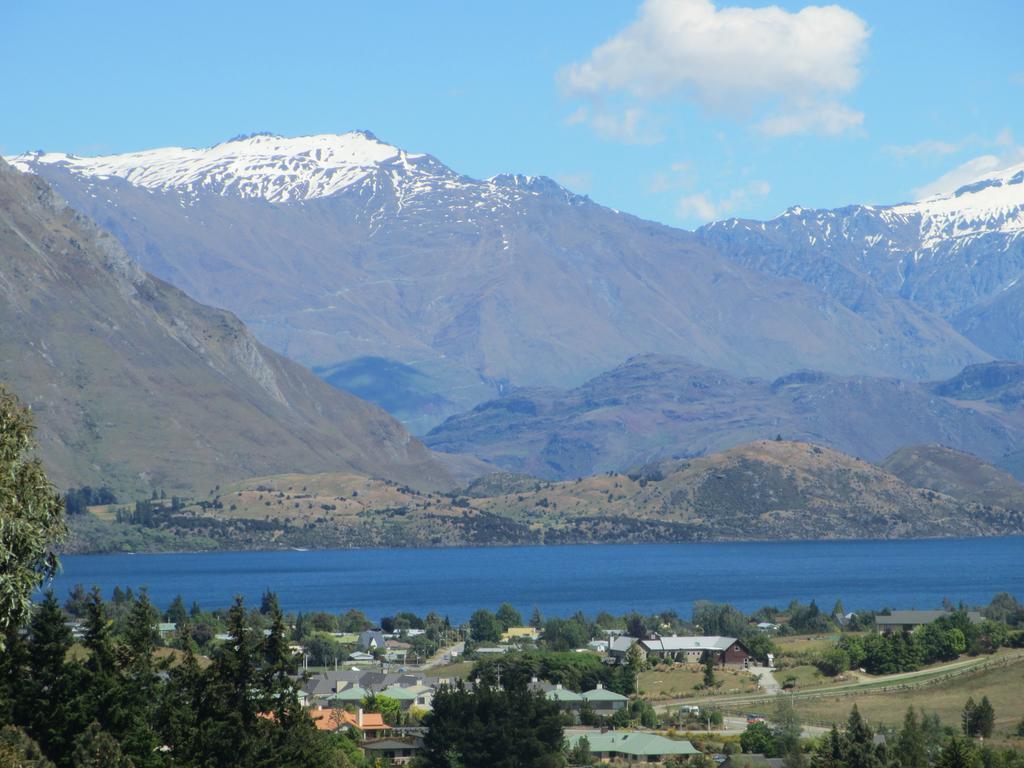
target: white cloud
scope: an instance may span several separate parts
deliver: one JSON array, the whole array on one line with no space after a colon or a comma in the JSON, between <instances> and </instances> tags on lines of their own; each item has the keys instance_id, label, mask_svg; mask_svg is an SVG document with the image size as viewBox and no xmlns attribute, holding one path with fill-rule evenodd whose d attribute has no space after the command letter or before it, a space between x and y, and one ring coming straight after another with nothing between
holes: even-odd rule
<instances>
[{"instance_id":1,"label":"white cloud","mask_svg":"<svg viewBox=\"0 0 1024 768\"><path fill-rule=\"evenodd\" d=\"M860 127L863 123L864 114L835 102L829 102L785 112L765 119L758 124L757 129L763 134L775 137L799 134L814 133L831 136L839 135Z\"/></svg>"},{"instance_id":2,"label":"white cloud","mask_svg":"<svg viewBox=\"0 0 1024 768\"><path fill-rule=\"evenodd\" d=\"M650 125L647 114L644 110L634 107L626 108L621 114L605 111L597 111L590 115L588 119L596 132L601 138L629 144L655 144L660 142L663 138L659 131Z\"/></svg>"},{"instance_id":3,"label":"white cloud","mask_svg":"<svg viewBox=\"0 0 1024 768\"><path fill-rule=\"evenodd\" d=\"M614 92L645 101L680 94L712 110L741 113L770 104L778 114L769 120L765 131L776 135L809 131L835 133L860 125L864 116L836 102L836 98L854 88L860 77L860 65L869 33L866 23L857 15L839 6L807 7L793 14L776 6L761 8L718 8L709 0L645 0L635 21L592 51L588 60L572 64L561 72L561 81L569 94L597 98Z\"/></svg>"},{"instance_id":4,"label":"white cloud","mask_svg":"<svg viewBox=\"0 0 1024 768\"><path fill-rule=\"evenodd\" d=\"M586 172L574 173L563 173L554 175L554 179L563 186L575 192L585 192L590 188L593 179L592 174Z\"/></svg>"},{"instance_id":5,"label":"white cloud","mask_svg":"<svg viewBox=\"0 0 1024 768\"><path fill-rule=\"evenodd\" d=\"M882 147L882 152L900 160L913 157L944 156L955 153L965 146L966 141L950 142L939 140L924 140L914 144L904 145L887 145Z\"/></svg>"},{"instance_id":6,"label":"white cloud","mask_svg":"<svg viewBox=\"0 0 1024 768\"><path fill-rule=\"evenodd\" d=\"M653 177L649 186L651 192L657 194L676 189L691 187L696 183L697 175L689 162L679 161L670 164L667 170L656 173Z\"/></svg>"},{"instance_id":7,"label":"white cloud","mask_svg":"<svg viewBox=\"0 0 1024 768\"><path fill-rule=\"evenodd\" d=\"M679 200L677 208L679 215L685 219L699 219L702 223L712 221L718 217L718 207L710 201L706 193L697 193L683 197Z\"/></svg>"},{"instance_id":8,"label":"white cloud","mask_svg":"<svg viewBox=\"0 0 1024 768\"><path fill-rule=\"evenodd\" d=\"M742 187L733 190L717 200L713 200L707 192L696 193L684 196L677 202L677 213L682 219L704 223L722 218L733 213L739 208L754 198L766 196L771 192L771 187L768 182L761 180L754 180Z\"/></svg>"}]
</instances>

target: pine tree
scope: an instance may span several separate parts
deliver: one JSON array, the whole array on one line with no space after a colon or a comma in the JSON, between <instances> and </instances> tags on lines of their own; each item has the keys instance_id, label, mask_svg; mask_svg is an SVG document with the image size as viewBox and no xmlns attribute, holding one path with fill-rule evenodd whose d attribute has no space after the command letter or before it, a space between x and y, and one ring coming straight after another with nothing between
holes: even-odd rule
<instances>
[{"instance_id":1,"label":"pine tree","mask_svg":"<svg viewBox=\"0 0 1024 768\"><path fill-rule=\"evenodd\" d=\"M180 593L174 599L168 608L166 614L167 621L175 624L179 627L188 620L188 613L186 609L184 601Z\"/></svg>"},{"instance_id":2,"label":"pine tree","mask_svg":"<svg viewBox=\"0 0 1024 768\"><path fill-rule=\"evenodd\" d=\"M982 700L977 706L974 713L973 728L973 735L980 736L986 738L990 737L993 731L995 718L993 708L987 696L983 696Z\"/></svg>"},{"instance_id":3,"label":"pine tree","mask_svg":"<svg viewBox=\"0 0 1024 768\"><path fill-rule=\"evenodd\" d=\"M162 738L163 743L169 747L171 759L177 764L191 764L199 738L198 728L204 693L204 679L195 654L190 625L186 623L182 628L179 637L183 652L180 663L169 670L167 684L161 688L161 695L155 716L156 727Z\"/></svg>"},{"instance_id":4,"label":"pine tree","mask_svg":"<svg viewBox=\"0 0 1024 768\"><path fill-rule=\"evenodd\" d=\"M936 763L936 768L981 768L981 760L973 744L967 739L953 735L944 747Z\"/></svg>"},{"instance_id":5,"label":"pine tree","mask_svg":"<svg viewBox=\"0 0 1024 768\"><path fill-rule=\"evenodd\" d=\"M873 732L861 716L856 705L854 705L848 720L846 731L843 735L844 744L843 755L843 768L881 768L882 763L877 754L873 740Z\"/></svg>"},{"instance_id":6,"label":"pine tree","mask_svg":"<svg viewBox=\"0 0 1024 768\"><path fill-rule=\"evenodd\" d=\"M124 644L118 649L119 663L119 708L120 718L113 731L126 755L130 756L137 768L162 765L162 755L157 748L161 746L158 735L153 727L159 690L158 668L154 661L157 639L156 624L160 615L149 601L146 592L142 590L131 606L125 629Z\"/></svg>"},{"instance_id":7,"label":"pine tree","mask_svg":"<svg viewBox=\"0 0 1024 768\"><path fill-rule=\"evenodd\" d=\"M529 623L530 626L536 629L541 629L544 625L544 619L538 606L534 606Z\"/></svg>"},{"instance_id":8,"label":"pine tree","mask_svg":"<svg viewBox=\"0 0 1024 768\"><path fill-rule=\"evenodd\" d=\"M827 736L821 740L815 750L811 760L811 768L843 768L843 739L834 723L831 730Z\"/></svg>"},{"instance_id":9,"label":"pine tree","mask_svg":"<svg viewBox=\"0 0 1024 768\"><path fill-rule=\"evenodd\" d=\"M716 682L714 664L714 656L709 652L705 652L705 656L703 678L703 683L706 688L714 687Z\"/></svg>"},{"instance_id":10,"label":"pine tree","mask_svg":"<svg viewBox=\"0 0 1024 768\"><path fill-rule=\"evenodd\" d=\"M976 714L977 705L972 697L969 697L961 713L961 724L964 734L968 736L975 736Z\"/></svg>"},{"instance_id":11,"label":"pine tree","mask_svg":"<svg viewBox=\"0 0 1024 768\"><path fill-rule=\"evenodd\" d=\"M908 707L898 739L896 749L897 755L901 768L927 768L928 762L925 734L912 707Z\"/></svg>"},{"instance_id":12,"label":"pine tree","mask_svg":"<svg viewBox=\"0 0 1024 768\"><path fill-rule=\"evenodd\" d=\"M28 716L22 721L28 728L30 733L48 754L56 756L70 753L72 734L85 727L87 721L77 705L79 668L66 663L66 656L72 645L72 636L64 621L64 615L51 591L36 610L29 628L28 651L31 662L25 693L30 697L23 705L23 712Z\"/></svg>"}]
</instances>

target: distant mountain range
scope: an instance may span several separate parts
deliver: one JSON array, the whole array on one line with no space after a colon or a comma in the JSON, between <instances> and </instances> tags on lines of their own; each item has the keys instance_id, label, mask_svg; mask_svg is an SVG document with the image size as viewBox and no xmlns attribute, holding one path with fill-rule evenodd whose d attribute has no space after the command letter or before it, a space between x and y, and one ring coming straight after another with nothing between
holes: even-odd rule
<instances>
[{"instance_id":1,"label":"distant mountain range","mask_svg":"<svg viewBox=\"0 0 1024 768\"><path fill-rule=\"evenodd\" d=\"M765 275L794 278L811 285L864 317L876 317L892 300L902 300L943 317L965 337L994 357L1019 360L1024 356L1024 226L1024 163L985 175L949 194L935 196L919 202L884 207L858 205L832 210L792 208L779 217L767 222L733 219L707 225L696 233L702 242L728 258Z\"/></svg>"},{"instance_id":2,"label":"distant mountain range","mask_svg":"<svg viewBox=\"0 0 1024 768\"><path fill-rule=\"evenodd\" d=\"M219 483L270 472L345 470L431 488L451 486L454 481L446 460L434 456L383 410L326 384L306 369L261 345L233 314L196 303L178 289L145 273L127 254L119 242L59 199L42 179L17 172L0 159L0 379L34 409L41 451L50 477L62 489L83 484L112 486L122 498L136 498L160 487L170 493L207 493Z\"/></svg>"},{"instance_id":3,"label":"distant mountain range","mask_svg":"<svg viewBox=\"0 0 1024 768\"><path fill-rule=\"evenodd\" d=\"M12 158L14 165L48 180L75 207L114 234L141 266L206 303L236 311L264 343L388 408L418 433L514 386L572 387L638 353L676 354L737 376L775 377L804 367L838 374L937 379L1011 351L961 313L977 307L964 296L955 309L888 283L838 257L814 257L824 235L807 236L793 211L778 235L777 256L757 261L765 240L760 228L743 223L691 233L638 219L574 194L547 178L504 175L481 181L462 176L429 155L410 153L361 132L286 139L264 134L238 138L206 149L168 148L92 159L57 153L31 153ZM876 222L899 247L924 226L920 215L900 212ZM872 235L860 242L829 241L830 249L864 249ZM997 280L1011 281L1009 257ZM834 278L815 279L816 262Z\"/></svg>"},{"instance_id":4,"label":"distant mountain range","mask_svg":"<svg viewBox=\"0 0 1024 768\"><path fill-rule=\"evenodd\" d=\"M811 371L788 374L776 379L740 378L675 356L640 355L572 390L520 389L447 420L424 437L426 444L438 450L473 453L506 470L557 480L628 468L673 457L690 457L723 450L751 440L777 437L818 443L875 462L903 446L939 442L996 462L1011 461L1024 446L1024 412L1014 394L1024 389L1024 363L997 363L973 365L951 379L933 383L916 383L899 379L835 375Z\"/></svg>"}]
</instances>

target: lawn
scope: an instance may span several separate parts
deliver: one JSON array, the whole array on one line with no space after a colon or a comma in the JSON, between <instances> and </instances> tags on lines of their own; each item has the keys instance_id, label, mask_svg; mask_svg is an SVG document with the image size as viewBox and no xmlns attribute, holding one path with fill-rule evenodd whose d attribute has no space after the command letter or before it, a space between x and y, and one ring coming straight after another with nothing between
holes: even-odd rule
<instances>
[{"instance_id":1,"label":"lawn","mask_svg":"<svg viewBox=\"0 0 1024 768\"><path fill-rule=\"evenodd\" d=\"M800 653L821 653L834 647L838 641L839 634L817 634L810 635L775 636L773 640L781 655Z\"/></svg>"},{"instance_id":2,"label":"lawn","mask_svg":"<svg viewBox=\"0 0 1024 768\"><path fill-rule=\"evenodd\" d=\"M852 694L836 697L793 699L797 710L807 721L845 721L854 702L870 723L899 726L908 706L938 713L944 724L958 727L962 709L969 696L978 701L984 696L988 696L996 714L996 735L1006 737L1024 717L1024 660L1011 665L964 675L939 683L900 691Z\"/></svg>"},{"instance_id":3,"label":"lawn","mask_svg":"<svg viewBox=\"0 0 1024 768\"><path fill-rule=\"evenodd\" d=\"M716 680L722 685L710 690L695 690L695 686L703 684L703 668L699 665L681 665L662 666L639 673L639 689L648 700L658 700L680 698L687 698L704 695L753 692L757 690L756 682L748 672L730 669L715 669Z\"/></svg>"},{"instance_id":4,"label":"lawn","mask_svg":"<svg viewBox=\"0 0 1024 768\"><path fill-rule=\"evenodd\" d=\"M800 665L776 670L774 676L781 686L788 678L792 677L796 678L796 685L794 690L801 691L823 686L840 684L845 681L825 676L815 667L811 665ZM856 682L851 677L848 682Z\"/></svg>"},{"instance_id":5,"label":"lawn","mask_svg":"<svg viewBox=\"0 0 1024 768\"><path fill-rule=\"evenodd\" d=\"M464 661L435 667L424 670L424 674L433 677L466 679L475 664L471 661Z\"/></svg>"}]
</instances>

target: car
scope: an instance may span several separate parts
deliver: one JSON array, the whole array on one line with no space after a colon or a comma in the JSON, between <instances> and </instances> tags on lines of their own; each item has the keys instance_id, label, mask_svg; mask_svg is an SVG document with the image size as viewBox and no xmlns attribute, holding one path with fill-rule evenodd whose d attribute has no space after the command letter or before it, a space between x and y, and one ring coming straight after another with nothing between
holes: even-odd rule
<instances>
[{"instance_id":1,"label":"car","mask_svg":"<svg viewBox=\"0 0 1024 768\"><path fill-rule=\"evenodd\" d=\"M752 713L747 715L746 720L748 725L758 723L762 723L766 722L765 718L763 715Z\"/></svg>"}]
</instances>

